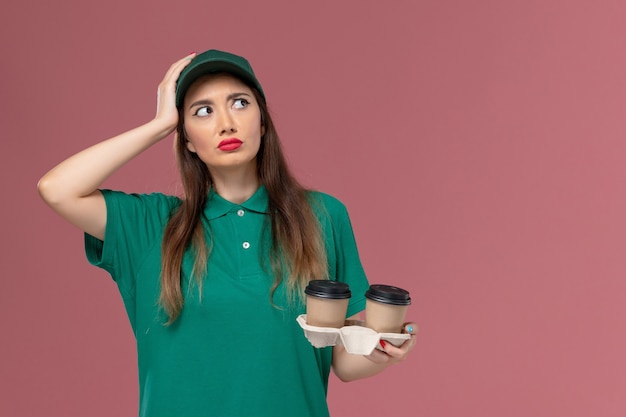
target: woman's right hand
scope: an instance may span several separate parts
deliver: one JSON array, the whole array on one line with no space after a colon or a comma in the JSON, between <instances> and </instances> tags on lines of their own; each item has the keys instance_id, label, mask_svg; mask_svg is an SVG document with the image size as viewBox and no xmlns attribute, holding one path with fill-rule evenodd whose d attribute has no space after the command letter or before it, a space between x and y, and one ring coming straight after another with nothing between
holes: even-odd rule
<instances>
[{"instance_id":1,"label":"woman's right hand","mask_svg":"<svg viewBox=\"0 0 626 417\"><path fill-rule=\"evenodd\" d=\"M178 122L178 111L176 105L176 85L180 74L196 55L195 52L172 64L158 87L157 100L157 109L155 119L165 124L169 130L168 134L174 131Z\"/></svg>"}]
</instances>

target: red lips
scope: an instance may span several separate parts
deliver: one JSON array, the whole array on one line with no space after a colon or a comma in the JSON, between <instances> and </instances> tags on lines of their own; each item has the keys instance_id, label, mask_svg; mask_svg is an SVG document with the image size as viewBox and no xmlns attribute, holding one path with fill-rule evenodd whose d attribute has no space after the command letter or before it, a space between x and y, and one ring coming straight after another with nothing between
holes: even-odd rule
<instances>
[{"instance_id":1,"label":"red lips","mask_svg":"<svg viewBox=\"0 0 626 417\"><path fill-rule=\"evenodd\" d=\"M242 141L236 138L231 138L223 140L218 144L218 148L223 151L232 151L238 149L243 143Z\"/></svg>"}]
</instances>

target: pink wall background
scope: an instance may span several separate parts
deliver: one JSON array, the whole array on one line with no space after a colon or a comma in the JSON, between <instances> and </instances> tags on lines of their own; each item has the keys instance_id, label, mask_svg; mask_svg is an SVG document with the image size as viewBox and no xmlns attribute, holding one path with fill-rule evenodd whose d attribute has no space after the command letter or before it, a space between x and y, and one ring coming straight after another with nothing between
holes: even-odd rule
<instances>
[{"instance_id":1,"label":"pink wall background","mask_svg":"<svg viewBox=\"0 0 626 417\"><path fill-rule=\"evenodd\" d=\"M59 161L82 148L148 120L154 113L156 87L171 62L190 52L220 47L250 58L265 89L292 165L304 183L338 196L349 206L364 264L372 282L395 283L412 291L414 302L409 315L420 324L419 342L411 358L376 378L347 384L332 379L328 401L334 416L404 415L437 417L626 416L626 256L626 117L626 5L623 1L485 0L309 2L273 1L206 2L36 0L32 2L5 2L0 6L1 186L5 196L1 205L3 282L0 294L0 416L136 416L137 398L134 340L114 284L105 273L88 265L82 252L82 235L48 210L38 198L35 185L41 175ZM130 191L178 191L169 142L149 150L106 184Z\"/></svg>"}]
</instances>

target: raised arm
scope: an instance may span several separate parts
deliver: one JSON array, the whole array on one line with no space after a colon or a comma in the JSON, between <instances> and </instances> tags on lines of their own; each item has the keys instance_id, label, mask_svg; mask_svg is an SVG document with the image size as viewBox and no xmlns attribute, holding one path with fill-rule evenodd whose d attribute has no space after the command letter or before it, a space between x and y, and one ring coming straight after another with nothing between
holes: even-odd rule
<instances>
[{"instance_id":1,"label":"raised arm","mask_svg":"<svg viewBox=\"0 0 626 417\"><path fill-rule=\"evenodd\" d=\"M172 64L158 88L157 112L155 118L148 123L92 146L66 159L43 176L38 183L38 191L45 202L56 212L68 221L88 233L103 240L106 223L106 207L102 194L98 189L105 180L122 166L148 148L166 137L175 130L178 120L178 114L175 103L175 94L176 82L181 71L194 57L194 53Z\"/></svg>"}]
</instances>

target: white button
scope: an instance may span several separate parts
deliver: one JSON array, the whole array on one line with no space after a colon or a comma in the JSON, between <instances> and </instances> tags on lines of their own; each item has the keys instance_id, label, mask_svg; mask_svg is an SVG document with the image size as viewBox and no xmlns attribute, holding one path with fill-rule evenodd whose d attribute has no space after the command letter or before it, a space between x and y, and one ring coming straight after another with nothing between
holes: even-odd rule
<instances>
[{"instance_id":1,"label":"white button","mask_svg":"<svg viewBox=\"0 0 626 417\"><path fill-rule=\"evenodd\" d=\"M248 242L244 242L242 246L243 246L244 249L248 249L250 247L250 243Z\"/></svg>"},{"instance_id":2,"label":"white button","mask_svg":"<svg viewBox=\"0 0 626 417\"><path fill-rule=\"evenodd\" d=\"M242 217L243 215L244 217L244 213L245 213L243 209L239 209L237 212L238 216Z\"/></svg>"}]
</instances>

